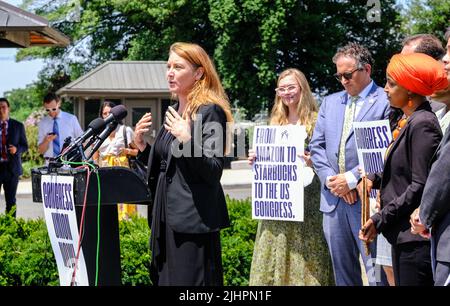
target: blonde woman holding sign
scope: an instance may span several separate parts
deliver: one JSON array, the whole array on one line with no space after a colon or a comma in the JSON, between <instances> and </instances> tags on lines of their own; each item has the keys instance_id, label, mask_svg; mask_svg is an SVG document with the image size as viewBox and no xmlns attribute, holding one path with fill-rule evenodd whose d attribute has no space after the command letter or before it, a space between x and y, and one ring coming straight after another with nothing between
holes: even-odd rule
<instances>
[{"instance_id":1,"label":"blonde woman holding sign","mask_svg":"<svg viewBox=\"0 0 450 306\"><path fill-rule=\"evenodd\" d=\"M304 191L304 222L281 221L271 220L259 220L250 274L250 285L258 286L265 285L332 285L333 281L331 262L325 240L322 231L322 218L319 208L320 193L318 179L314 178ZM308 83L303 73L297 69L291 68L283 71L278 78L275 100L271 115L270 125L305 125L308 136L305 145L309 142L314 126L317 115L317 104L313 97ZM305 167L309 167L309 173L313 174L309 154L306 149L304 153ZM249 150L249 163L253 164L256 157L254 150Z\"/></svg>"}]
</instances>

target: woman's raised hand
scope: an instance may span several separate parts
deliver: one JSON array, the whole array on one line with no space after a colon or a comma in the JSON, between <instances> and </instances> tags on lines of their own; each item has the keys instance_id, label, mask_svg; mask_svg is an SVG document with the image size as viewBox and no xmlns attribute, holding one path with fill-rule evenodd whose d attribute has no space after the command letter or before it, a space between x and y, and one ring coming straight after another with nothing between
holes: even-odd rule
<instances>
[{"instance_id":1,"label":"woman's raised hand","mask_svg":"<svg viewBox=\"0 0 450 306\"><path fill-rule=\"evenodd\" d=\"M152 117L151 113L146 113L138 122L136 125L134 133L134 137L133 141L134 143L140 151L144 151L146 146L146 144L143 135L144 133L149 131L152 124Z\"/></svg>"},{"instance_id":2,"label":"woman's raised hand","mask_svg":"<svg viewBox=\"0 0 450 306\"><path fill-rule=\"evenodd\" d=\"M178 113L175 109L169 106L166 115L164 126L166 130L176 137L179 142L184 143L188 142L191 138L190 119L183 119Z\"/></svg>"}]
</instances>

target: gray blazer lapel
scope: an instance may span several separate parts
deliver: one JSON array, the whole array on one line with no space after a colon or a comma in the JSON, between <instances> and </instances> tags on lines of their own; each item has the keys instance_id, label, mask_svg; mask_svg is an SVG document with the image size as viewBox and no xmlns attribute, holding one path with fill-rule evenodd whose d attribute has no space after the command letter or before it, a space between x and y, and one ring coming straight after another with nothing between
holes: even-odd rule
<instances>
[{"instance_id":1,"label":"gray blazer lapel","mask_svg":"<svg viewBox=\"0 0 450 306\"><path fill-rule=\"evenodd\" d=\"M449 143L450 137L450 126L445 133L444 136L441 141L439 145L436 150L431 159L433 161L439 157L441 149L448 141Z\"/></svg>"},{"instance_id":2,"label":"gray blazer lapel","mask_svg":"<svg viewBox=\"0 0 450 306\"><path fill-rule=\"evenodd\" d=\"M373 85L369 93L365 99L362 107L358 114L358 115L355 121L359 121L357 122L363 121L364 118L372 107L373 107L377 100L378 95L377 86L374 82Z\"/></svg>"},{"instance_id":3,"label":"gray blazer lapel","mask_svg":"<svg viewBox=\"0 0 450 306\"><path fill-rule=\"evenodd\" d=\"M368 114L370 109L374 106L377 100L378 94L377 90L377 86L374 82L371 90L367 96L364 100L363 105L358 114L358 115L354 121L359 122L363 121L364 117ZM352 128L348 136L347 140L352 136L354 131L352 126Z\"/></svg>"}]
</instances>

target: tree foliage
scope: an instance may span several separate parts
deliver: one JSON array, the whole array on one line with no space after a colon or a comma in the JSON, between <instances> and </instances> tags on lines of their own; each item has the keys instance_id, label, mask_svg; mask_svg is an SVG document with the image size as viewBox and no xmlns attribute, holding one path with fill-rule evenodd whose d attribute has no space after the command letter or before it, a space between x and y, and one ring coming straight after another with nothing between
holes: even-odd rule
<instances>
[{"instance_id":1,"label":"tree foliage","mask_svg":"<svg viewBox=\"0 0 450 306\"><path fill-rule=\"evenodd\" d=\"M250 117L261 109L270 106L274 97L274 90L277 74L287 67L299 67L306 75L315 91L320 94L340 90L341 86L332 78L335 68L331 60L337 48L349 41L357 41L367 46L373 53L375 59L374 76L378 83L384 83L386 61L398 48L400 24L395 0L382 1L380 5L380 19L371 23L369 15L379 1L358 0L354 1L312 0L178 0L174 1L162 0L27 0L24 7L50 19L53 26L70 37L73 41L68 48L34 48L21 50L18 58L47 58L48 66L41 75L44 84L51 85L55 74L61 83L73 80L107 60L166 60L168 47L175 41L189 41L201 44L213 58L232 103L247 110Z\"/></svg>"},{"instance_id":2,"label":"tree foliage","mask_svg":"<svg viewBox=\"0 0 450 306\"><path fill-rule=\"evenodd\" d=\"M442 39L446 30L450 25L450 1L434 0L413 0L409 7L403 23L404 32L409 35L421 33L431 33Z\"/></svg>"}]
</instances>

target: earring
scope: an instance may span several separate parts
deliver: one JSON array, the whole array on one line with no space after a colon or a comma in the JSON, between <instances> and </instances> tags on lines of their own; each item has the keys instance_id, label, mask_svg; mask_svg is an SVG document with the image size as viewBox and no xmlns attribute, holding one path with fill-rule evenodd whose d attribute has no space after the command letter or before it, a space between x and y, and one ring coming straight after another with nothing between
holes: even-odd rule
<instances>
[{"instance_id":1,"label":"earring","mask_svg":"<svg viewBox=\"0 0 450 306\"><path fill-rule=\"evenodd\" d=\"M409 108L412 108L413 106L413 102L411 96L411 95L408 91L408 102L407 104Z\"/></svg>"}]
</instances>

